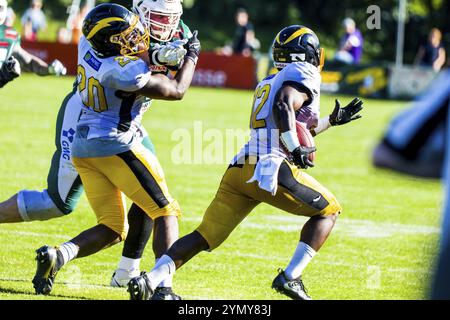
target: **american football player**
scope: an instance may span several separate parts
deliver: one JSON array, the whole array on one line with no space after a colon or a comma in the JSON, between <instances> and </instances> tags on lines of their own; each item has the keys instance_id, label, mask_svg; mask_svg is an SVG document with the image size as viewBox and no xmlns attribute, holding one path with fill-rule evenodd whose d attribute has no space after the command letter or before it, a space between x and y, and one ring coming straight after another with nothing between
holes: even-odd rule
<instances>
[{"instance_id":1,"label":"american football player","mask_svg":"<svg viewBox=\"0 0 450 320\"><path fill-rule=\"evenodd\" d=\"M21 41L20 36L14 28L10 27L5 24L7 12L7 0L0 0L0 88L4 87L9 82L20 76L22 67L25 71L29 71L41 76L52 75L60 76L66 74L66 69L60 61L56 60L49 65L37 57L29 53L21 47L20 43Z\"/></svg>"},{"instance_id":2,"label":"american football player","mask_svg":"<svg viewBox=\"0 0 450 320\"><path fill-rule=\"evenodd\" d=\"M150 106L150 99L173 100L182 99L192 80L200 49L200 43L196 31L186 44L186 54L183 65L173 80L163 75L152 75L149 66L148 52L149 46L149 35L136 14L117 4L105 3L94 8L86 17L83 24L83 34L78 49L78 87L75 96L82 108L72 146L72 160L81 178L89 202L97 217L98 225L82 233L73 239L57 247L44 246L36 251L37 268L33 283L37 294L50 294L57 272L67 263L73 259L88 256L125 239L128 227L125 208L124 195L128 197L157 223L158 220L166 222L166 234L155 235L155 241L174 241L178 236L178 218L180 211L177 201L170 196L165 180L163 171L155 155L142 145L142 130L141 121L143 114Z\"/></svg>"},{"instance_id":3,"label":"american football player","mask_svg":"<svg viewBox=\"0 0 450 320\"><path fill-rule=\"evenodd\" d=\"M298 25L293 25L280 31L275 40L273 47L273 56L276 66L280 70L277 74L268 77L258 84L255 93L250 122L251 139L234 158L224 175L216 195L206 212L200 225L195 231L180 239L162 256L151 271L131 280L128 285L131 300L144 300L150 298L158 283L173 273L198 253L204 250L211 251L218 247L255 207L262 203L266 203L292 214L310 217L303 227L298 244L291 261L284 270L280 270L272 284L273 288L293 299L310 300L301 278L302 272L328 237L342 208L334 196L322 185L300 168L305 169L314 165L307 157L315 148L301 146L296 133L296 119L306 124L317 135L332 126L341 125L357 119L362 108L362 101L356 99L343 109L337 102L333 113L327 117L319 120L320 88L321 77L320 70L323 64L324 54L317 37L313 31L306 27ZM279 143L280 139L284 147Z\"/></svg>"},{"instance_id":4,"label":"american football player","mask_svg":"<svg viewBox=\"0 0 450 320\"><path fill-rule=\"evenodd\" d=\"M77 103L75 94L77 82L74 89L64 100L61 106L57 117L55 142L56 148L51 164L47 180L47 189L39 191L22 190L8 200L0 204L0 223L9 223L29 221L43 221L68 215L74 210L78 203L83 191L81 180L72 163L71 150L78 118L82 107ZM118 268L114 273L111 279L111 285L115 287L125 287L130 279L140 274L140 261L153 228L153 221L137 206L133 203L128 214L128 220L130 227L129 233L125 241L122 255ZM185 43L192 35L188 27L181 21L173 38L167 43L159 42L153 38L151 42L151 68L153 73L169 74L169 69L178 69L186 54ZM133 11L145 13L156 4L159 10L177 12L181 10L172 4L178 2L181 8L181 1L171 1L168 8L161 10L161 3L148 0L136 2ZM171 290L171 279L166 279L152 298L171 299L178 297ZM142 132L143 137L142 144L155 154L154 146L144 128ZM155 256L160 257L167 248L154 245ZM155 233L164 232L164 225L159 224L155 225ZM147 18L142 14L141 21ZM145 25L151 27L150 23L146 22Z\"/></svg>"},{"instance_id":5,"label":"american football player","mask_svg":"<svg viewBox=\"0 0 450 320\"><path fill-rule=\"evenodd\" d=\"M152 73L169 75L174 71L178 70L186 52L183 47L188 39L192 37L192 33L188 27L181 19L183 8L180 0L133 0L132 11L139 15L141 21L150 34L151 40L150 56ZM126 287L130 279L140 274L139 263L152 229L152 220L141 210L131 210L128 216L130 225L130 230L124 244L121 260L111 279L111 285L115 287ZM154 300L178 298L172 291L172 278L170 277L161 283L153 296ZM153 251L156 259L162 256L167 248L164 244L162 248L153 241ZM158 233L164 232L165 224L156 224L154 228L154 236Z\"/></svg>"}]
</instances>

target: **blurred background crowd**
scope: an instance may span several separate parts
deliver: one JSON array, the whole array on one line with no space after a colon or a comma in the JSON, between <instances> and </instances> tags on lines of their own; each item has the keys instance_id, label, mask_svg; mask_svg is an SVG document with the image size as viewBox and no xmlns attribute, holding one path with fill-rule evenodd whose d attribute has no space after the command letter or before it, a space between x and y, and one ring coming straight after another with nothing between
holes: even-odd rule
<instances>
[{"instance_id":1,"label":"blurred background crowd","mask_svg":"<svg viewBox=\"0 0 450 320\"><path fill-rule=\"evenodd\" d=\"M327 53L327 60L333 59L347 64L376 61L392 61L395 54L398 13L397 12L397 1L381 0L376 1L358 0L343 0L339 1L327 0L315 2L300 0L255 1L224 0L185 0L183 19L193 28L201 30L202 42L205 50L212 51L225 55L235 54L256 57L269 51L275 33L284 26L292 24L302 24L310 27L317 32ZM81 25L84 17L95 1L49 0L9 0L10 6L7 23L19 30L24 40L35 41L39 40L77 43L81 32ZM450 37L450 25L448 15L450 11L450 0L409 0L405 28L404 63L428 66L438 70L449 63L445 53L449 51ZM377 30L369 30L366 25L368 7L375 4L381 9L381 28ZM132 0L119 0L115 2L130 6ZM80 9L74 10L74 2Z\"/></svg>"}]
</instances>

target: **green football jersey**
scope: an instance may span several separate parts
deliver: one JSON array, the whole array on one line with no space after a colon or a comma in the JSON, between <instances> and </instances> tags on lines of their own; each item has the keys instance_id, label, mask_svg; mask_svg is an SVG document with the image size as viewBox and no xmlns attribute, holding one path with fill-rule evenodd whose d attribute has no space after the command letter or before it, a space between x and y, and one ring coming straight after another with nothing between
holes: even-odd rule
<instances>
[{"instance_id":1,"label":"green football jersey","mask_svg":"<svg viewBox=\"0 0 450 320\"><path fill-rule=\"evenodd\" d=\"M4 62L11 56L14 51L15 47L20 45L20 36L16 30L12 28L5 25L0 25L0 69Z\"/></svg>"},{"instance_id":2,"label":"green football jersey","mask_svg":"<svg viewBox=\"0 0 450 320\"><path fill-rule=\"evenodd\" d=\"M177 31L171 41L171 42L179 40L186 40L191 38L192 37L192 33L187 25L181 20L180 21L179 26ZM153 74L163 74L167 75L171 72L170 71L166 66L159 66L151 65L151 70ZM154 47L156 44L160 45L165 43L156 41L152 38L151 37L150 44L150 49L151 51Z\"/></svg>"}]
</instances>

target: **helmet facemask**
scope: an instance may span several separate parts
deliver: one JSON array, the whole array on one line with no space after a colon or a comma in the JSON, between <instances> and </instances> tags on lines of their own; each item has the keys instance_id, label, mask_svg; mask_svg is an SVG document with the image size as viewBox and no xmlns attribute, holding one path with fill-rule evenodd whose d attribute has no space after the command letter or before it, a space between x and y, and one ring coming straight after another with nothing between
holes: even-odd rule
<instances>
[{"instance_id":1,"label":"helmet facemask","mask_svg":"<svg viewBox=\"0 0 450 320\"><path fill-rule=\"evenodd\" d=\"M181 13L176 14L172 14L153 11L150 11L150 33L153 38L159 41L166 42L171 40L175 34L180 22L181 17Z\"/></svg>"},{"instance_id":2,"label":"helmet facemask","mask_svg":"<svg viewBox=\"0 0 450 320\"><path fill-rule=\"evenodd\" d=\"M144 0L134 4L133 9L140 17L140 19L144 26L149 32L151 37L157 41L162 42L166 42L171 41L178 28L183 11L180 3L176 0L172 1L160 1L156 3L149 2Z\"/></svg>"},{"instance_id":3,"label":"helmet facemask","mask_svg":"<svg viewBox=\"0 0 450 320\"><path fill-rule=\"evenodd\" d=\"M117 44L121 46L120 54L124 56L131 56L139 54L148 51L150 44L150 37L146 29L139 20L139 16L135 15L134 16L129 28L123 31L119 34L113 35L110 39L111 43Z\"/></svg>"}]
</instances>

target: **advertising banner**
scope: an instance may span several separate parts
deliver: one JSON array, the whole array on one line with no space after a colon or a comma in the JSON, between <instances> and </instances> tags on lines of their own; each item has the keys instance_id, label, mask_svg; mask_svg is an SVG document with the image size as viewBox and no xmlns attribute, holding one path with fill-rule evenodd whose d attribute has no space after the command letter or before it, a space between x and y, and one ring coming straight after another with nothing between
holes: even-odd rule
<instances>
[{"instance_id":1,"label":"advertising banner","mask_svg":"<svg viewBox=\"0 0 450 320\"><path fill-rule=\"evenodd\" d=\"M224 56L206 52L201 54L192 85L206 87L218 87L242 89L248 89L253 90L256 85L257 64L254 58L239 56ZM76 75L77 65L77 46L73 44L66 44L43 42L31 42L23 41L22 45L24 49L37 56L47 62L50 62L56 59L60 60L67 68L69 75Z\"/></svg>"}]
</instances>

